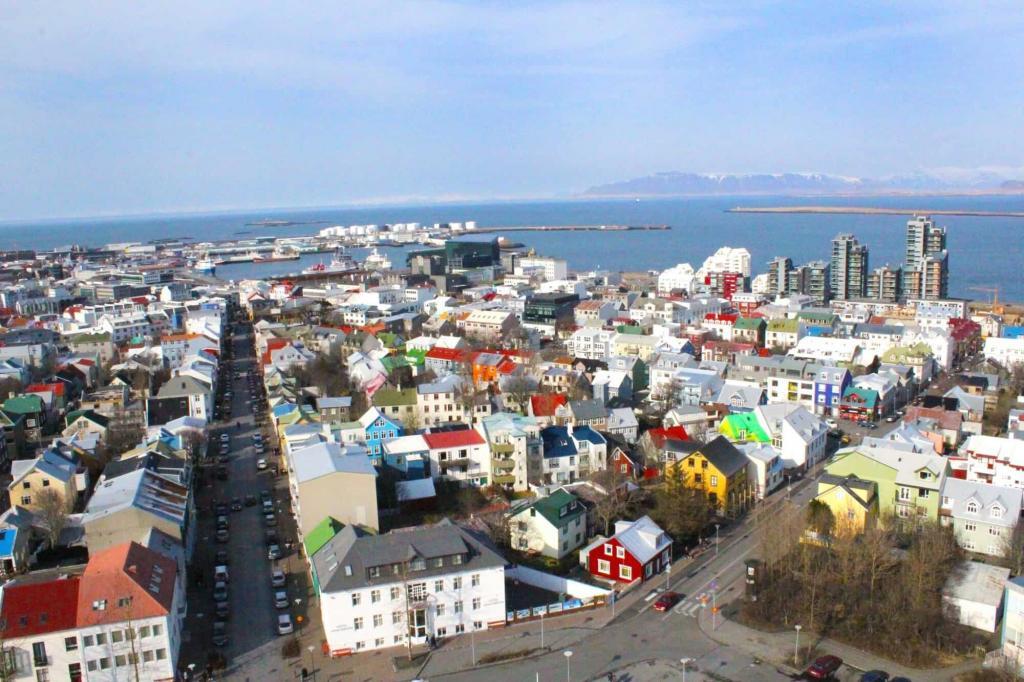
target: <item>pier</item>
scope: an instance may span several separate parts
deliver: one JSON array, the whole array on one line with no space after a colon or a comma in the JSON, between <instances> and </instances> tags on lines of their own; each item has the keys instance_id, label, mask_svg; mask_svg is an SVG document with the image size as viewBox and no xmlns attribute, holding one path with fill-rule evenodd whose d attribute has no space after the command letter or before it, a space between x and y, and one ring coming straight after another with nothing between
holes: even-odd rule
<instances>
[{"instance_id":1,"label":"pier","mask_svg":"<svg viewBox=\"0 0 1024 682\"><path fill-rule=\"evenodd\" d=\"M453 237L461 234L502 232L513 231L658 231L671 229L670 225L554 225L552 226L518 226L496 227L479 227L470 231L453 232Z\"/></svg>"}]
</instances>

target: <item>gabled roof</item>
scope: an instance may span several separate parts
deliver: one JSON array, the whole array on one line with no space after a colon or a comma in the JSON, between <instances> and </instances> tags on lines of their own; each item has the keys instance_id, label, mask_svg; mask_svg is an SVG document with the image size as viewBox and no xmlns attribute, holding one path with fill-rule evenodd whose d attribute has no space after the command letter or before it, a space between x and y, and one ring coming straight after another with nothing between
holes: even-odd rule
<instances>
[{"instance_id":1,"label":"gabled roof","mask_svg":"<svg viewBox=\"0 0 1024 682\"><path fill-rule=\"evenodd\" d=\"M563 394L538 394L530 397L532 412L535 417L547 417L554 416L557 409L567 404L568 400L567 396Z\"/></svg>"},{"instance_id":2,"label":"gabled roof","mask_svg":"<svg viewBox=\"0 0 1024 682\"><path fill-rule=\"evenodd\" d=\"M24 578L18 578L4 585L2 605L0 612L0 631L5 640L75 629L76 625L76 611L80 587L80 576L72 575L45 580L34 579L31 575Z\"/></svg>"},{"instance_id":3,"label":"gabled roof","mask_svg":"<svg viewBox=\"0 0 1024 682\"><path fill-rule=\"evenodd\" d=\"M745 456L723 436L718 436L697 450L703 456L724 476L731 476L746 466L747 460Z\"/></svg>"},{"instance_id":4,"label":"gabled roof","mask_svg":"<svg viewBox=\"0 0 1024 682\"><path fill-rule=\"evenodd\" d=\"M818 480L820 489L822 484L832 486L819 493L819 497L837 487L841 488L859 505L868 510L877 496L877 486L876 482L858 478L854 475L840 476L824 472Z\"/></svg>"},{"instance_id":5,"label":"gabled roof","mask_svg":"<svg viewBox=\"0 0 1024 682\"><path fill-rule=\"evenodd\" d=\"M430 449L436 449L462 447L468 447L476 445L482 445L486 443L483 437L476 431L472 429L464 429L460 430L445 431L437 433L427 433L422 435Z\"/></svg>"},{"instance_id":6,"label":"gabled roof","mask_svg":"<svg viewBox=\"0 0 1024 682\"><path fill-rule=\"evenodd\" d=\"M638 562L644 565L672 544L671 538L648 516L644 516L635 521L617 521L615 526L616 532L612 538L625 548Z\"/></svg>"},{"instance_id":7,"label":"gabled roof","mask_svg":"<svg viewBox=\"0 0 1024 682\"><path fill-rule=\"evenodd\" d=\"M359 474L376 477L376 470L370 461L364 448L350 444L346 446L331 442L329 443L318 443L289 452L288 459L297 481L302 483L336 473Z\"/></svg>"},{"instance_id":8,"label":"gabled roof","mask_svg":"<svg viewBox=\"0 0 1024 682\"><path fill-rule=\"evenodd\" d=\"M133 541L110 547L91 556L81 580L77 608L77 625L81 628L106 623L123 622L168 615L172 610L178 568L173 560Z\"/></svg>"},{"instance_id":9,"label":"gabled roof","mask_svg":"<svg viewBox=\"0 0 1024 682\"><path fill-rule=\"evenodd\" d=\"M586 507L580 503L577 497L564 489L560 488L549 495L540 498L516 512L515 516L525 513L530 509L534 509L552 525L556 527L563 525L586 513ZM560 513L563 509L567 510L565 514Z\"/></svg>"}]
</instances>

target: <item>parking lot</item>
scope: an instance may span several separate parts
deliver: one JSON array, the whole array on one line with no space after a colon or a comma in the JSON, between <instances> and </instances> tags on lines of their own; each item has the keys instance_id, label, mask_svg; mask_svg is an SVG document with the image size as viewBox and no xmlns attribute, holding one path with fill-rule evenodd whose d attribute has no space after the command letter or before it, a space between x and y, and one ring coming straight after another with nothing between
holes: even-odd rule
<instances>
[{"instance_id":1,"label":"parking lot","mask_svg":"<svg viewBox=\"0 0 1024 682\"><path fill-rule=\"evenodd\" d=\"M197 543L192 562L188 600L189 608L182 659L185 670L190 662L197 673L205 667L213 651L222 653L228 665L239 656L260 648L275 640L286 641L278 632L278 615L289 614L293 627L298 628L297 616L306 612L309 586L297 554L295 522L290 512L285 478L274 475L279 463L276 444L265 421L259 422L257 412L266 407L252 345L251 325L235 325L231 337L232 363L219 406L221 419L211 426L209 453L196 477ZM226 605L215 598L215 568L226 559L228 572ZM282 557L273 561L268 558L269 533L274 534ZM271 577L274 570L285 572L285 586L272 586ZM214 622L223 621L217 635L226 635L226 642L214 635ZM265 515L263 497L269 499L270 516ZM257 461L266 459L266 469L258 468ZM217 532L226 519L227 533ZM264 452L257 452L257 433ZM275 596L284 590L286 599Z\"/></svg>"}]
</instances>

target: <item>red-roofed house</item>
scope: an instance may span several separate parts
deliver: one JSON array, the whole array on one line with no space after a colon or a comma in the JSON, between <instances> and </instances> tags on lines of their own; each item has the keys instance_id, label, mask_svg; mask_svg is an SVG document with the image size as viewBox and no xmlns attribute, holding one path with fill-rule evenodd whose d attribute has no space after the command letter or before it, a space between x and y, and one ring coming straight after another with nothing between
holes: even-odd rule
<instances>
[{"instance_id":1,"label":"red-roofed house","mask_svg":"<svg viewBox=\"0 0 1024 682\"><path fill-rule=\"evenodd\" d=\"M705 315L702 327L711 331L715 338L726 341L732 341L733 328L738 318L737 314L715 313L709 313Z\"/></svg>"},{"instance_id":2,"label":"red-roofed house","mask_svg":"<svg viewBox=\"0 0 1024 682\"><path fill-rule=\"evenodd\" d=\"M528 409L528 414L536 419L538 424L541 428L555 423L559 408L566 408L568 401L568 396L565 394L537 394L530 397Z\"/></svg>"},{"instance_id":3,"label":"red-roofed house","mask_svg":"<svg viewBox=\"0 0 1024 682\"><path fill-rule=\"evenodd\" d=\"M594 577L614 582L628 583L647 580L660 574L671 560L671 538L647 515L635 521L620 520L616 522L614 535L610 538L601 538L580 551L580 561Z\"/></svg>"},{"instance_id":4,"label":"red-roofed house","mask_svg":"<svg viewBox=\"0 0 1024 682\"><path fill-rule=\"evenodd\" d=\"M464 350L455 348L443 348L435 346L428 351L425 355L425 368L433 371L436 376L440 377L457 371L460 365L466 362L468 358L467 354Z\"/></svg>"},{"instance_id":5,"label":"red-roofed house","mask_svg":"<svg viewBox=\"0 0 1024 682\"><path fill-rule=\"evenodd\" d=\"M81 649L86 673L96 673L113 668L122 668L115 679L134 679L134 667L131 660L132 651L136 652L139 679L154 680L173 680L176 672L185 606L184 580L179 576L175 560L133 542L128 542L108 548L92 555L81 579L78 593L76 622L81 636ZM135 631L134 642L129 636L129 628Z\"/></svg>"},{"instance_id":6,"label":"red-roofed house","mask_svg":"<svg viewBox=\"0 0 1024 682\"><path fill-rule=\"evenodd\" d=\"M49 383L41 383L31 384L24 389L24 393L31 393L39 395L47 405L48 408L55 412L62 412L66 407L66 388L64 383L60 381Z\"/></svg>"},{"instance_id":7,"label":"red-roofed house","mask_svg":"<svg viewBox=\"0 0 1024 682\"><path fill-rule=\"evenodd\" d=\"M81 642L76 623L76 613L80 582L79 575L54 576L50 579L41 580L38 576L28 576L11 581L4 586L2 608L0 612L0 626L7 663L13 667L11 678L16 679L26 678L37 679L37 670L45 676L38 679L81 679L84 666L81 654Z\"/></svg>"},{"instance_id":8,"label":"red-roofed house","mask_svg":"<svg viewBox=\"0 0 1024 682\"><path fill-rule=\"evenodd\" d=\"M955 344L954 360L958 362L965 358L978 352L981 348L982 340L981 331L981 325L969 319L957 318L950 318L948 324L949 335Z\"/></svg>"},{"instance_id":9,"label":"red-roofed house","mask_svg":"<svg viewBox=\"0 0 1024 682\"><path fill-rule=\"evenodd\" d=\"M459 481L465 485L487 486L491 484L491 452L487 441L475 430L467 428L460 430L448 430L432 433L422 435L429 448L428 455L431 476L435 478L445 478Z\"/></svg>"}]
</instances>

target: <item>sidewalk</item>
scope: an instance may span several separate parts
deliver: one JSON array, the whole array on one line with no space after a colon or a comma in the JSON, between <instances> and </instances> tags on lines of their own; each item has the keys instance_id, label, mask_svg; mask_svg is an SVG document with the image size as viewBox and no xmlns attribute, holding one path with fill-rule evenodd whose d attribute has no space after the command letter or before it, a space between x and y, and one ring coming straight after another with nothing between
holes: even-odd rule
<instances>
[{"instance_id":1,"label":"sidewalk","mask_svg":"<svg viewBox=\"0 0 1024 682\"><path fill-rule=\"evenodd\" d=\"M767 632L754 629L723 617L719 612L713 629L711 614L704 614L698 617L698 626L707 637L724 646L733 646L744 650L755 656L780 668L800 672L792 668L796 637L795 630L790 632ZM803 629L800 635L800 649L805 652L808 648L815 648L822 652L839 656L846 665L861 671L879 669L887 671L892 676L902 676L912 679L925 679L936 682L950 680L961 673L978 669L981 664L981 660L973 660L950 667L937 669L918 669L906 667L876 655L836 641L820 637Z\"/></svg>"}]
</instances>

